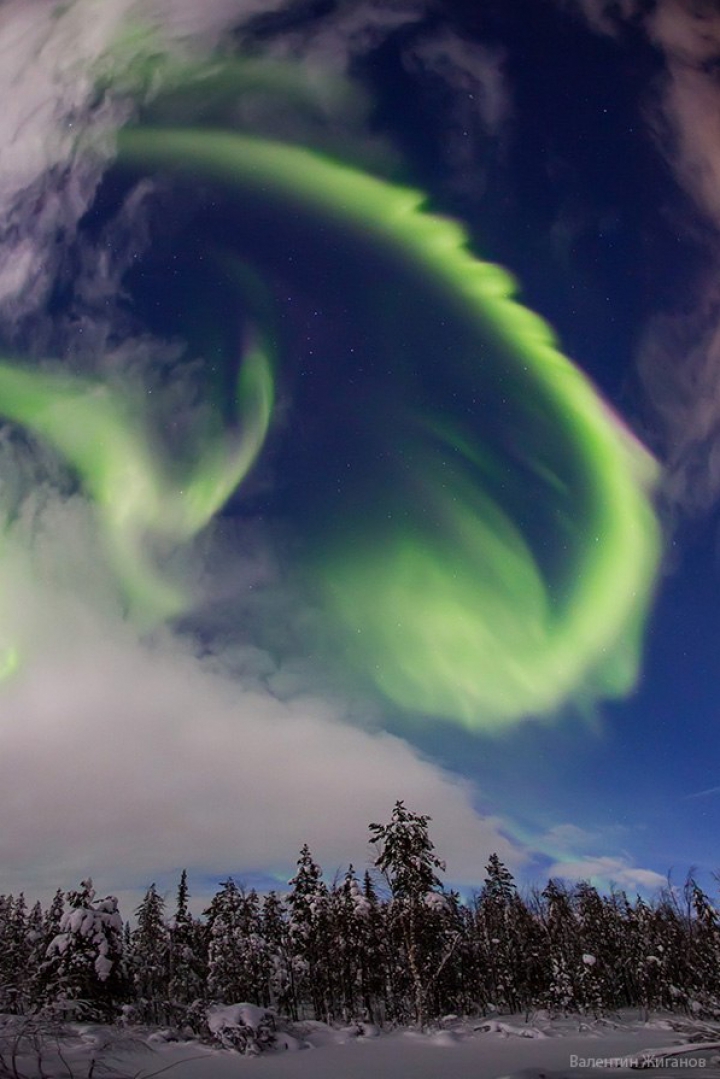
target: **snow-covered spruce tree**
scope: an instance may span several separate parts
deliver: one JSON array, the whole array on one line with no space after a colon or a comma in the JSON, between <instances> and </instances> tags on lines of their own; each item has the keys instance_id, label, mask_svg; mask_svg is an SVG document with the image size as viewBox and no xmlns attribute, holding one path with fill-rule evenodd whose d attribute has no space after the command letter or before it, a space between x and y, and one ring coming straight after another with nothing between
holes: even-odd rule
<instances>
[{"instance_id":1,"label":"snow-covered spruce tree","mask_svg":"<svg viewBox=\"0 0 720 1079\"><path fill-rule=\"evenodd\" d=\"M519 961L522 944L516 938L517 922L516 916L517 891L513 876L497 855L492 853L486 866L486 878L476 906L476 915L486 973L486 994L496 1007L511 1011L517 1010L521 1005L516 979L521 965Z\"/></svg>"},{"instance_id":2,"label":"snow-covered spruce tree","mask_svg":"<svg viewBox=\"0 0 720 1079\"><path fill-rule=\"evenodd\" d=\"M294 990L301 1012L307 1002L311 1005L313 1018L325 1020L329 1019L331 1010L330 991L330 965L336 960L331 954L328 933L330 922L330 914L327 888L322 879L322 870L313 859L309 848L306 843L301 849L295 876L288 882L291 890L287 897L290 938L293 962L293 978Z\"/></svg>"},{"instance_id":3,"label":"snow-covered spruce tree","mask_svg":"<svg viewBox=\"0 0 720 1079\"><path fill-rule=\"evenodd\" d=\"M550 976L547 1003L551 1011L562 1014L578 1010L582 1002L579 987L582 969L582 957L578 927L571 901L571 894L560 881L550 880L542 894L545 901L545 925L549 946Z\"/></svg>"},{"instance_id":4,"label":"snow-covered spruce tree","mask_svg":"<svg viewBox=\"0 0 720 1079\"><path fill-rule=\"evenodd\" d=\"M65 896L62 889L57 889L49 907L43 914L39 938L34 941L31 974L31 995L33 1006L42 1009L52 1001L54 989L53 975L54 960L48 957L49 945L60 934L62 918L65 908Z\"/></svg>"},{"instance_id":5,"label":"snow-covered spruce tree","mask_svg":"<svg viewBox=\"0 0 720 1079\"><path fill-rule=\"evenodd\" d=\"M244 925L243 910L243 896L232 878L228 878L213 898L205 914L208 940L208 968L207 991L210 1000L229 1004L252 1000L251 988L248 984L246 971L242 953Z\"/></svg>"},{"instance_id":6,"label":"snow-covered spruce tree","mask_svg":"<svg viewBox=\"0 0 720 1079\"><path fill-rule=\"evenodd\" d=\"M385 927L385 910L378 897L376 888L370 871L366 870L363 878L362 895L364 900L362 942L361 969L360 973L362 998L366 1017L372 1022L382 1023L388 1012L388 1004L387 957L388 943Z\"/></svg>"},{"instance_id":7,"label":"snow-covered spruce tree","mask_svg":"<svg viewBox=\"0 0 720 1079\"><path fill-rule=\"evenodd\" d=\"M374 864L384 876L391 890L391 909L388 916L398 927L404 955L412 980L415 1022L423 1028L429 1017L427 1013L427 993L432 974L431 950L427 933L428 896L442 894L442 883L437 872L444 872L446 865L435 855L428 829L430 817L413 813L399 800L395 804L390 822L386 825L370 823L370 840L379 850Z\"/></svg>"},{"instance_id":8,"label":"snow-covered spruce tree","mask_svg":"<svg viewBox=\"0 0 720 1079\"><path fill-rule=\"evenodd\" d=\"M16 898L12 896L0 896L0 1009L13 1014L22 1014L25 1009L30 978L28 963L31 950L31 943L28 937L29 928L27 918L27 908L24 894L20 893Z\"/></svg>"},{"instance_id":9,"label":"snow-covered spruce tree","mask_svg":"<svg viewBox=\"0 0 720 1079\"><path fill-rule=\"evenodd\" d=\"M547 956L548 948L548 940L541 920L537 917L526 901L516 894L513 900L510 916L514 946L514 967L513 984L518 1007L524 1010L526 1015L540 1003L546 1001L549 987L548 975L549 965Z\"/></svg>"},{"instance_id":10,"label":"snow-covered spruce tree","mask_svg":"<svg viewBox=\"0 0 720 1079\"><path fill-rule=\"evenodd\" d=\"M40 901L37 901L29 913L26 924L26 947L25 974L23 980L23 1012L32 1011L39 1005L36 994L36 973L43 959L46 946L44 934L44 915Z\"/></svg>"},{"instance_id":11,"label":"snow-covered spruce tree","mask_svg":"<svg viewBox=\"0 0 720 1079\"><path fill-rule=\"evenodd\" d=\"M720 918L717 911L708 897L692 877L688 881L689 898L692 910L690 926L690 968L693 980L692 991L695 1002L701 1006L706 1014L716 1016L720 1011Z\"/></svg>"},{"instance_id":12,"label":"snow-covered spruce tree","mask_svg":"<svg viewBox=\"0 0 720 1079\"><path fill-rule=\"evenodd\" d=\"M661 1006L663 997L663 977L662 970L665 960L663 938L662 932L658 933L660 922L656 912L638 896L633 908L628 904L627 915L632 958L636 1000L642 1007L646 1020L652 1010Z\"/></svg>"},{"instance_id":13,"label":"snow-covered spruce tree","mask_svg":"<svg viewBox=\"0 0 720 1079\"><path fill-rule=\"evenodd\" d=\"M260 1006L269 1007L271 1003L270 986L272 965L271 960L271 951L265 939L261 903L255 888L243 894L242 923L242 962L245 968L247 983L250 988L250 1000Z\"/></svg>"},{"instance_id":14,"label":"snow-covered spruce tree","mask_svg":"<svg viewBox=\"0 0 720 1079\"><path fill-rule=\"evenodd\" d=\"M426 896L426 908L424 934L428 942L427 954L429 961L426 988L426 1004L429 1017L441 1015L450 1011L454 1012L465 1011L463 989L460 978L461 968L459 961L466 929L466 923L458 893L451 891L444 893L433 891Z\"/></svg>"},{"instance_id":15,"label":"snow-covered spruce tree","mask_svg":"<svg viewBox=\"0 0 720 1079\"><path fill-rule=\"evenodd\" d=\"M347 1023L361 1017L373 1020L367 1013L363 996L363 957L368 935L369 902L364 895L359 881L351 864L346 873L341 884L333 889L330 895L330 928L336 960L334 967L333 1000L333 1013Z\"/></svg>"},{"instance_id":16,"label":"snow-covered spruce tree","mask_svg":"<svg viewBox=\"0 0 720 1079\"><path fill-rule=\"evenodd\" d=\"M675 890L669 886L661 892L653 907L649 924L651 932L651 954L653 959L646 958L646 963L655 968L659 1006L670 1008L678 1004L678 990L687 997L692 994L695 982L692 961L691 937L692 933L692 888L685 886L685 911L681 910Z\"/></svg>"},{"instance_id":17,"label":"snow-covered spruce tree","mask_svg":"<svg viewBox=\"0 0 720 1079\"><path fill-rule=\"evenodd\" d=\"M127 984L123 963L123 926L115 896L96 901L92 880L81 881L80 890L68 892L66 896L68 907L60 919L60 931L50 943L47 952L47 990L52 1003L63 1012L77 1017L104 1020L114 1019L119 1004L126 995Z\"/></svg>"},{"instance_id":18,"label":"snow-covered spruce tree","mask_svg":"<svg viewBox=\"0 0 720 1079\"><path fill-rule=\"evenodd\" d=\"M183 869L178 887L175 912L168 923L168 999L178 1019L186 1017L187 1008L205 996L206 971L206 939L205 927L200 925L191 915L189 909L189 893L187 881L187 872Z\"/></svg>"},{"instance_id":19,"label":"snow-covered spruce tree","mask_svg":"<svg viewBox=\"0 0 720 1079\"><path fill-rule=\"evenodd\" d=\"M134 990L134 1004L140 1018L147 1023L168 1022L169 968L169 932L165 922L165 902L153 882L135 912L137 920L135 929L131 931L129 941L128 967Z\"/></svg>"},{"instance_id":20,"label":"snow-covered spruce tree","mask_svg":"<svg viewBox=\"0 0 720 1079\"><path fill-rule=\"evenodd\" d=\"M476 920L477 895L472 906L458 901L452 892L449 898L453 904L453 915L457 922L460 935L453 952L449 966L453 981L451 1010L462 1015L476 1015L484 1012L488 1001L486 990L486 970L481 955ZM445 978L440 984L445 984Z\"/></svg>"},{"instance_id":21,"label":"snow-covered spruce tree","mask_svg":"<svg viewBox=\"0 0 720 1079\"><path fill-rule=\"evenodd\" d=\"M580 882L574 889L574 904L577 915L583 966L579 988L582 1008L596 1015L619 1006L622 996L622 939L615 906L604 900L589 882Z\"/></svg>"},{"instance_id":22,"label":"snow-covered spruce tree","mask_svg":"<svg viewBox=\"0 0 720 1079\"><path fill-rule=\"evenodd\" d=\"M213 899L207 913L208 962L207 992L211 999L227 1003L251 1002L257 1005L269 1005L270 958L262 934L260 906L256 891L252 890L247 894L229 878Z\"/></svg>"},{"instance_id":23,"label":"snow-covered spruce tree","mask_svg":"<svg viewBox=\"0 0 720 1079\"><path fill-rule=\"evenodd\" d=\"M265 896L262 903L261 918L262 934L268 954L268 1005L276 1009L281 1013L294 1019L298 1019L298 1008L293 986L293 969L287 913L282 901L273 889Z\"/></svg>"}]
</instances>

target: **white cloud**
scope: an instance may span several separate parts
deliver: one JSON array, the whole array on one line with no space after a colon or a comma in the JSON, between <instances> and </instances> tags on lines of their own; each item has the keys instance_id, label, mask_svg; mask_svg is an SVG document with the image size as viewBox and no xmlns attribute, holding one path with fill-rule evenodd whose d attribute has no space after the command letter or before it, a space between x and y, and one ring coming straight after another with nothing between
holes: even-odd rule
<instances>
[{"instance_id":1,"label":"white cloud","mask_svg":"<svg viewBox=\"0 0 720 1079\"><path fill-rule=\"evenodd\" d=\"M559 848L566 850L575 850L579 847L587 846L595 840L595 834L570 823L562 823L552 827L541 836L537 844L541 850Z\"/></svg>"},{"instance_id":2,"label":"white cloud","mask_svg":"<svg viewBox=\"0 0 720 1079\"><path fill-rule=\"evenodd\" d=\"M663 53L666 67L662 80L649 91L646 113L660 151L665 156L677 180L695 205L701 225L676 218L679 239L689 239L705 247L705 262L713 264L703 277L689 275L676 310L656 315L648 325L638 356L638 369L648 406L649 437L667 468L663 491L669 510L692 514L707 512L720 498L720 292L720 263L716 254L720 219L720 86L715 75L720 57L720 12L715 4L682 0L664 0L649 11L635 0L570 0L568 6L582 11L593 30L614 35L630 20L643 27L649 40Z\"/></svg>"},{"instance_id":3,"label":"white cloud","mask_svg":"<svg viewBox=\"0 0 720 1079\"><path fill-rule=\"evenodd\" d=\"M13 825L4 830L0 842L4 890L47 895L57 886L70 887L90 872L106 888L132 889L186 866L197 873L289 872L305 840L330 876L350 860L362 868L368 863L367 823L388 818L396 798L433 818L432 835L452 879L474 881L491 850L514 866L523 859L519 849L503 836L499 820L479 817L473 806L473 788L422 758L406 743L390 734L363 730L346 723L339 707L307 693L281 702L250 670L247 684L204 666L182 641L165 632L144 643L119 615L117 598L94 543L92 516L83 501L50 499L23 518L6 536L0 579L4 631L18 640L23 663L16 675L0 687L0 817ZM255 650L254 670L277 665Z\"/></svg>"},{"instance_id":4,"label":"white cloud","mask_svg":"<svg viewBox=\"0 0 720 1079\"><path fill-rule=\"evenodd\" d=\"M276 35L269 47L270 54L282 58L298 58L327 72L346 73L352 60L359 55L363 55L379 45L395 30L418 22L426 15L427 3L422 0L366 0L362 3L342 3L326 17L314 17L305 24L292 30L284 29Z\"/></svg>"},{"instance_id":5,"label":"white cloud","mask_svg":"<svg viewBox=\"0 0 720 1079\"><path fill-rule=\"evenodd\" d=\"M427 86L426 101L428 109L436 108L438 102L450 98L443 112L443 151L451 170L453 190L479 196L484 186L484 175L487 164L487 151L483 140L502 138L512 113L510 96L503 68L505 57L503 52L460 37L448 28L443 30L428 32L405 47L403 58L404 66L418 78L420 87Z\"/></svg>"},{"instance_id":6,"label":"white cloud","mask_svg":"<svg viewBox=\"0 0 720 1079\"><path fill-rule=\"evenodd\" d=\"M559 0L560 6L573 10L579 11L594 31L604 34L615 35L624 22L640 17L642 13L642 0Z\"/></svg>"},{"instance_id":7,"label":"white cloud","mask_svg":"<svg viewBox=\"0 0 720 1079\"><path fill-rule=\"evenodd\" d=\"M573 859L556 861L549 868L548 873L551 878L559 877L574 883L587 880L601 887L606 887L613 883L623 889L653 891L667 884L666 878L652 870L633 865L630 859L625 857L595 856L584 856Z\"/></svg>"},{"instance_id":8,"label":"white cloud","mask_svg":"<svg viewBox=\"0 0 720 1079\"><path fill-rule=\"evenodd\" d=\"M658 446L666 463L665 494L670 504L688 513L703 513L714 505L720 494L720 293L720 265L715 252L720 224L720 91L712 67L720 58L720 13L713 7L666 0L647 21L648 36L664 51L668 74L653 119L657 142L669 162L678 181L692 199L703 220L703 240L713 267L694 282L694 297L684 297L684 305L673 312L659 315L648 326L639 355L639 372L652 412Z\"/></svg>"},{"instance_id":9,"label":"white cloud","mask_svg":"<svg viewBox=\"0 0 720 1079\"><path fill-rule=\"evenodd\" d=\"M104 170L113 153L114 130L131 114L130 100L110 94L96 100L97 77L116 75L122 81L127 72L127 57L114 54L114 47L128 27L139 23L156 31L156 38L135 36L133 60L141 60L144 47L148 57L156 55L158 44L169 52L206 51L218 43L224 32L253 15L285 4L283 0L168 0L6 0L0 9L0 144L0 240L0 301L7 317L17 318L42 306L57 275L63 246L55 241L61 234L68 243L92 200ZM95 154L78 151L91 138Z\"/></svg>"},{"instance_id":10,"label":"white cloud","mask_svg":"<svg viewBox=\"0 0 720 1079\"><path fill-rule=\"evenodd\" d=\"M668 0L659 6L648 24L649 35L662 49L668 62L668 76L662 102L662 110L666 129L661 135L663 149L671 163L679 180L703 212L720 228L720 89L709 65L720 59L720 13L709 8L702 15L676 0Z\"/></svg>"}]
</instances>

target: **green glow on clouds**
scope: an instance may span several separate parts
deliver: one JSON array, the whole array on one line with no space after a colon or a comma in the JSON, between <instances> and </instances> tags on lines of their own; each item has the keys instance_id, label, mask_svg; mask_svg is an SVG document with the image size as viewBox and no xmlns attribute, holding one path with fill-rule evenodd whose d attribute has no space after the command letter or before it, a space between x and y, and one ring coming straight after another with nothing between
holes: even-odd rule
<instances>
[{"instance_id":1,"label":"green glow on clouds","mask_svg":"<svg viewBox=\"0 0 720 1079\"><path fill-rule=\"evenodd\" d=\"M154 564L152 544L176 545L194 537L224 504L252 466L263 443L272 412L273 382L268 353L258 344L246 354L239 374L237 394L239 433L211 437L181 481L169 482L169 470L158 458L158 449L149 440L150 415L136 395L121 396L118 391L55 371L19 368L0 363L0 412L5 418L18 422L53 445L82 478L86 490L95 503L111 560L122 583L130 612L145 627L186 610L190 600L180 587L166 580Z\"/></svg>"},{"instance_id":2,"label":"green glow on clouds","mask_svg":"<svg viewBox=\"0 0 720 1079\"><path fill-rule=\"evenodd\" d=\"M359 670L394 705L406 711L452 719L481 730L496 730L529 714L551 714L570 698L625 694L637 678L641 632L650 599L659 553L658 527L646 493L655 480L656 463L599 399L589 382L558 350L546 323L512 300L513 281L503 270L473 257L461 226L424 211L424 197L303 148L225 131L140 126L120 134L120 160L131 168L172 170L261 200L279 214L322 227L323 244L348 260L358 248L372 253L376 275L389 294L418 297L414 311L389 301L373 307L373 333L390 351L400 323L418 317L450 343L436 362L459 401L481 394L486 425L442 399L436 406L432 381L388 422L384 411L365 418L374 445L387 454L388 466L348 491L341 502L314 507L296 571L335 623L343 659ZM0 365L0 413L51 442L77 471L98 508L108 548L132 610L146 624L181 612L189 599L157 569L150 543L188 541L217 513L254 463L270 426L274 390L270 351L266 344L253 348L243 360L238 393L238 437L216 433L182 481L173 484L149 447L148 424L136 422L137 401L57 373Z\"/></svg>"}]
</instances>

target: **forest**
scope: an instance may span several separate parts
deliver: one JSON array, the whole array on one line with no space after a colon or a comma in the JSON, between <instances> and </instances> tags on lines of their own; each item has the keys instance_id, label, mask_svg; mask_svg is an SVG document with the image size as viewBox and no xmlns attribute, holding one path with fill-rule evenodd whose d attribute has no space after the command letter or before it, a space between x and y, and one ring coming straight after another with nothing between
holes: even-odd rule
<instances>
[{"instance_id":1,"label":"forest","mask_svg":"<svg viewBox=\"0 0 720 1079\"><path fill-rule=\"evenodd\" d=\"M89 879L70 892L58 891L45 910L39 902L29 908L24 896L0 895L0 1012L10 1015L168 1026L185 1035L213 1040L206 1014L212 1004L248 1002L294 1022L314 1018L329 1023L371 1023L378 1026L431 1025L448 1015L485 1016L496 1013L609 1014L624 1008L680 1010L698 1017L720 1017L720 917L711 899L689 874L682 887L666 886L651 901L613 888L603 895L591 883L554 880L522 894L497 854L489 857L485 878L469 900L443 885L444 864L435 852L429 829L430 818L410 811L398 800L388 824L370 824L370 838L377 855L372 868L359 875L352 867L329 884L305 845L286 893L259 894L230 879L223 881L201 918L190 914L187 875L183 870L172 905L151 884L130 922L123 920L115 897L98 898Z\"/></svg>"}]
</instances>

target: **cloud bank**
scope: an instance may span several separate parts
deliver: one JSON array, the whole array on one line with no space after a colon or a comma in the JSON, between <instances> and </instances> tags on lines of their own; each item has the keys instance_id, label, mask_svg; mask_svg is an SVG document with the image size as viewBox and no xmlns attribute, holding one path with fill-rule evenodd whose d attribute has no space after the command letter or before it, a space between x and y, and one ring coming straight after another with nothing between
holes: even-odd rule
<instances>
[{"instance_id":1,"label":"cloud bank","mask_svg":"<svg viewBox=\"0 0 720 1079\"><path fill-rule=\"evenodd\" d=\"M20 669L3 687L0 745L0 802L4 818L13 822L2 836L3 888L45 894L91 873L111 884L139 887L190 862L194 873L287 872L304 841L330 874L351 859L358 868L368 865L366 823L386 819L397 797L433 817L433 835L453 880L476 880L492 849L515 866L522 858L518 847L504 836L499 820L479 817L473 805L473 789L422 758L399 738L349 725L341 706L303 692L282 700L267 687L279 665L269 654L247 649L244 677L231 677L193 653L190 643L164 632L142 641L122 617L96 548L89 508L81 499L50 497L22 514L7 537L0 579L4 621L18 632L25 660Z\"/></svg>"}]
</instances>

